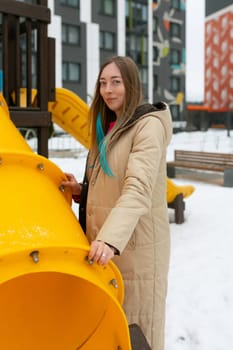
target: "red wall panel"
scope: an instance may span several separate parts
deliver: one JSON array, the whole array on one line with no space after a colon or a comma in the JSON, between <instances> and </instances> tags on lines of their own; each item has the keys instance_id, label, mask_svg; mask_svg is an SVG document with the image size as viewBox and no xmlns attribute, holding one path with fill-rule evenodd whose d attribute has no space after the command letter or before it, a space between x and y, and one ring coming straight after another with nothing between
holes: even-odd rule
<instances>
[{"instance_id":1,"label":"red wall panel","mask_svg":"<svg viewBox=\"0 0 233 350\"><path fill-rule=\"evenodd\" d=\"M222 13L218 16L211 16L211 18L206 20L205 27L205 104L214 110L223 109L233 109L233 12L230 11L223 14Z\"/></svg>"}]
</instances>

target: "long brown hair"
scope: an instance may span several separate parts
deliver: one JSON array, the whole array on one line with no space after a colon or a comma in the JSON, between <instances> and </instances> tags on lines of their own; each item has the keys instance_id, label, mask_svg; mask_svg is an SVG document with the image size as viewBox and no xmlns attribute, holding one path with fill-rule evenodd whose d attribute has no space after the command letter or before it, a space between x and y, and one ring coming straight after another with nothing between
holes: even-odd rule
<instances>
[{"instance_id":1,"label":"long brown hair","mask_svg":"<svg viewBox=\"0 0 233 350\"><path fill-rule=\"evenodd\" d=\"M91 135L91 148L97 148L96 137L96 123L98 114L100 113L104 132L106 133L110 121L117 119L115 113L108 108L100 94L100 77L104 68L111 63L115 63L120 71L125 88L125 102L124 102L122 118L118 119L114 128L115 129L121 127L125 122L131 118L134 113L137 106L142 103L142 88L140 76L139 71L134 61L130 57L124 56L114 56L107 60L101 67L97 80L96 84L94 97L90 107L89 114L89 119Z\"/></svg>"}]
</instances>

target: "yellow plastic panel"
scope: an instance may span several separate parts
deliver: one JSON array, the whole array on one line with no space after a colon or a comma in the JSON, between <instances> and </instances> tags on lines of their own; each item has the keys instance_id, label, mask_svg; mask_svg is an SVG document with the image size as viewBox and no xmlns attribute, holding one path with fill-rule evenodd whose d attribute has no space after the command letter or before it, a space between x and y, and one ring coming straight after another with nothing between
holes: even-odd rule
<instances>
[{"instance_id":1,"label":"yellow plastic panel","mask_svg":"<svg viewBox=\"0 0 233 350\"><path fill-rule=\"evenodd\" d=\"M127 329L124 322L124 314L119 315L119 310L117 306L101 289L82 279L67 274L46 272L47 273L35 273L12 279L5 283L0 285L0 306L1 310L0 317L1 330L0 349L11 349L24 350L28 349L41 350L66 350L85 349L89 350L98 349L129 349Z\"/></svg>"},{"instance_id":2,"label":"yellow plastic panel","mask_svg":"<svg viewBox=\"0 0 233 350\"><path fill-rule=\"evenodd\" d=\"M90 139L88 130L87 119L88 111L89 107L80 97L71 91L63 88L56 88L56 102L49 102L49 110L52 114L53 121L79 141L82 144L87 148L89 148Z\"/></svg>"}]
</instances>

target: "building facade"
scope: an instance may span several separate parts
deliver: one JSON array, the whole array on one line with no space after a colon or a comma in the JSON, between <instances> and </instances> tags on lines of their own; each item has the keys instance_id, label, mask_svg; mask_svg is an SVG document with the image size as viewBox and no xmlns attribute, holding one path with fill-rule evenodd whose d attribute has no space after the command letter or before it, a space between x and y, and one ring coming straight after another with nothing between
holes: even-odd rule
<instances>
[{"instance_id":1,"label":"building facade","mask_svg":"<svg viewBox=\"0 0 233 350\"><path fill-rule=\"evenodd\" d=\"M73 91L89 103L93 94L95 81L101 64L105 59L113 55L128 55L134 59L140 70L145 101L154 102L161 100L168 102L171 107L174 122L184 122L185 96L185 0L179 0L80 0L49 0L49 5L53 13L50 29L50 35L55 36L60 46L56 49L62 54L57 56L57 70L62 72L61 79L56 83ZM61 20L61 28L60 31L55 23L58 16ZM59 31L61 36L59 39Z\"/></svg>"},{"instance_id":2,"label":"building facade","mask_svg":"<svg viewBox=\"0 0 233 350\"><path fill-rule=\"evenodd\" d=\"M153 100L164 100L169 103L172 113L174 124L184 120L185 100L185 60L186 56L185 49L185 1L179 0L173 0L169 1L161 1L153 2L153 76Z\"/></svg>"},{"instance_id":3,"label":"building facade","mask_svg":"<svg viewBox=\"0 0 233 350\"><path fill-rule=\"evenodd\" d=\"M222 111L233 110L233 5L232 0L224 0L220 1L216 0L206 0L205 36L205 104L214 111Z\"/></svg>"}]
</instances>

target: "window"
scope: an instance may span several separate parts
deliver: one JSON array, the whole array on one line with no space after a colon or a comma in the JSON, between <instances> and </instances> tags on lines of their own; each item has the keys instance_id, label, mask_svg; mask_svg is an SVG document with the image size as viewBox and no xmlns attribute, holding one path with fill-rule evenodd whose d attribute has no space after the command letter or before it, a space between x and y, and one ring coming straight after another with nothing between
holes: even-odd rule
<instances>
[{"instance_id":1,"label":"window","mask_svg":"<svg viewBox=\"0 0 233 350\"><path fill-rule=\"evenodd\" d=\"M136 36L134 35L130 35L125 39L127 39L126 42L126 48L130 51L136 51Z\"/></svg>"},{"instance_id":2,"label":"window","mask_svg":"<svg viewBox=\"0 0 233 350\"><path fill-rule=\"evenodd\" d=\"M144 67L140 68L139 68L141 79L142 85L142 89L145 102L146 101L148 97L148 69Z\"/></svg>"},{"instance_id":3,"label":"window","mask_svg":"<svg viewBox=\"0 0 233 350\"><path fill-rule=\"evenodd\" d=\"M60 0L60 4L63 5L74 7L78 7L79 9L80 5L80 0Z\"/></svg>"},{"instance_id":4,"label":"window","mask_svg":"<svg viewBox=\"0 0 233 350\"><path fill-rule=\"evenodd\" d=\"M69 82L73 82L80 83L81 79L81 66L79 63L67 62L63 62L62 67L62 77L63 81Z\"/></svg>"},{"instance_id":5,"label":"window","mask_svg":"<svg viewBox=\"0 0 233 350\"><path fill-rule=\"evenodd\" d=\"M170 107L172 118L173 121L179 121L180 119L180 109L179 105L172 105L168 106Z\"/></svg>"},{"instance_id":6,"label":"window","mask_svg":"<svg viewBox=\"0 0 233 350\"><path fill-rule=\"evenodd\" d=\"M173 65L179 65L181 62L181 54L180 50L175 49L171 49L170 52L170 64Z\"/></svg>"},{"instance_id":7,"label":"window","mask_svg":"<svg viewBox=\"0 0 233 350\"><path fill-rule=\"evenodd\" d=\"M137 35L129 33L131 34L127 35L126 42L126 53L138 64L143 65L147 65L148 57L148 38L144 35Z\"/></svg>"},{"instance_id":8,"label":"window","mask_svg":"<svg viewBox=\"0 0 233 350\"><path fill-rule=\"evenodd\" d=\"M108 32L100 31L100 48L102 49L114 51L115 45L115 37L114 33Z\"/></svg>"},{"instance_id":9,"label":"window","mask_svg":"<svg viewBox=\"0 0 233 350\"><path fill-rule=\"evenodd\" d=\"M171 36L174 37L181 38L181 25L177 23L171 22L170 31Z\"/></svg>"},{"instance_id":10,"label":"window","mask_svg":"<svg viewBox=\"0 0 233 350\"><path fill-rule=\"evenodd\" d=\"M143 23L147 22L148 17L147 10L147 6L139 3L133 2L133 15L137 22L139 23Z\"/></svg>"},{"instance_id":11,"label":"window","mask_svg":"<svg viewBox=\"0 0 233 350\"><path fill-rule=\"evenodd\" d=\"M158 75L154 74L153 77L153 90L156 91L158 90Z\"/></svg>"},{"instance_id":12,"label":"window","mask_svg":"<svg viewBox=\"0 0 233 350\"><path fill-rule=\"evenodd\" d=\"M180 10L181 8L181 1L179 0L172 0L171 3L171 7L177 10Z\"/></svg>"},{"instance_id":13,"label":"window","mask_svg":"<svg viewBox=\"0 0 233 350\"><path fill-rule=\"evenodd\" d=\"M100 13L106 15L113 16L115 12L115 0L100 0Z\"/></svg>"},{"instance_id":14,"label":"window","mask_svg":"<svg viewBox=\"0 0 233 350\"><path fill-rule=\"evenodd\" d=\"M148 83L148 69L146 68L142 68L140 69L141 81L143 85L147 85Z\"/></svg>"},{"instance_id":15,"label":"window","mask_svg":"<svg viewBox=\"0 0 233 350\"><path fill-rule=\"evenodd\" d=\"M176 93L180 91L181 89L181 85L180 78L178 77L171 77L170 80L170 88L171 92Z\"/></svg>"},{"instance_id":16,"label":"window","mask_svg":"<svg viewBox=\"0 0 233 350\"><path fill-rule=\"evenodd\" d=\"M158 27L158 17L153 17L153 32L156 33L157 33Z\"/></svg>"},{"instance_id":17,"label":"window","mask_svg":"<svg viewBox=\"0 0 233 350\"><path fill-rule=\"evenodd\" d=\"M80 45L80 27L78 26L70 25L66 24L62 24L62 42L65 43L75 45Z\"/></svg>"},{"instance_id":18,"label":"window","mask_svg":"<svg viewBox=\"0 0 233 350\"><path fill-rule=\"evenodd\" d=\"M153 60L154 62L158 62L159 56L159 50L157 46L154 46L153 49Z\"/></svg>"},{"instance_id":19,"label":"window","mask_svg":"<svg viewBox=\"0 0 233 350\"><path fill-rule=\"evenodd\" d=\"M144 24L145 26L145 32L148 19L148 6L144 4L139 3L136 1L129 0L127 1L126 2L126 27L130 30L132 31L134 27L140 26Z\"/></svg>"}]
</instances>

